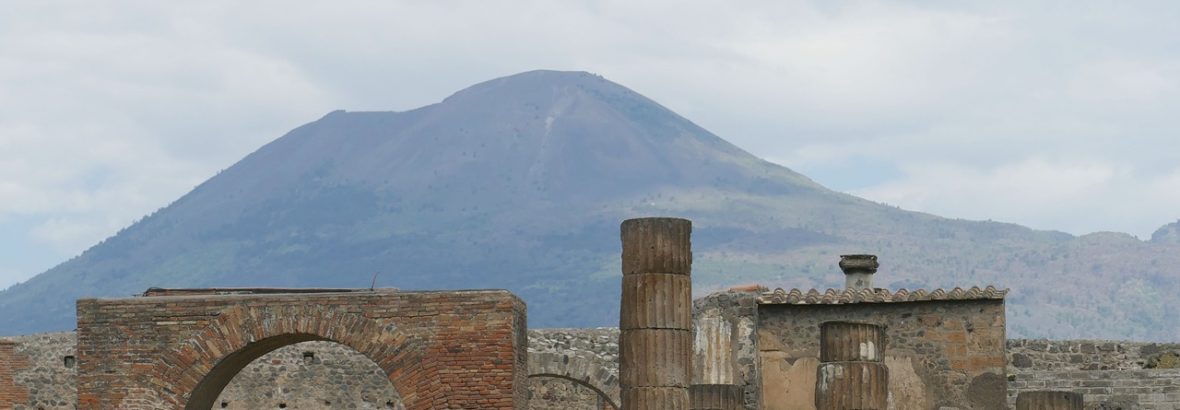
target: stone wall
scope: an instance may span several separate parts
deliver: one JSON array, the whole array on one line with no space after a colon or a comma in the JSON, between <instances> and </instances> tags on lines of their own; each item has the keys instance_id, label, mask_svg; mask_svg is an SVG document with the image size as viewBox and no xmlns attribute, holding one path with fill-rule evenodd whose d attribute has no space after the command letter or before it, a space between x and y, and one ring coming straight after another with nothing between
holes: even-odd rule
<instances>
[{"instance_id":1,"label":"stone wall","mask_svg":"<svg viewBox=\"0 0 1180 410\"><path fill-rule=\"evenodd\" d=\"M528 331L529 340L528 351L532 354L553 354L564 355L558 359L567 362L580 359L592 361L607 366L617 367L610 370L609 374L617 380L618 346L619 329L611 327L581 329L573 328L532 329ZM617 383L617 381L606 378L604 384Z\"/></svg>"},{"instance_id":2,"label":"stone wall","mask_svg":"<svg viewBox=\"0 0 1180 410\"><path fill-rule=\"evenodd\" d=\"M1180 409L1180 369L1164 369L1160 370L1104 370L1082 371L1040 371L1009 375L1009 404L1014 406L1016 397L1020 392L1040 390L1062 390L1083 393L1087 410L1171 410Z\"/></svg>"},{"instance_id":3,"label":"stone wall","mask_svg":"<svg viewBox=\"0 0 1180 410\"><path fill-rule=\"evenodd\" d=\"M212 409L257 409L264 408L313 409L324 408L331 402L331 408L372 409L401 408L398 393L373 361L347 346L330 342L304 342L281 348L256 359L235 376L219 397ZM595 384L609 391L613 385L617 401L618 330L614 328L593 329L546 329L529 331L530 356L539 355L529 361L554 360L568 368L579 367L597 381L541 376L528 378L529 409L537 410L577 409L582 410L613 410L617 404L590 387ZM66 357L75 356L76 337L73 331L6 338L0 338L0 409L31 410L66 410L75 408L77 365L66 367ZM571 363L585 363L578 366L567 366Z\"/></svg>"},{"instance_id":4,"label":"stone wall","mask_svg":"<svg viewBox=\"0 0 1180 410\"><path fill-rule=\"evenodd\" d=\"M764 409L814 409L814 392L819 353L819 324L828 321L857 321L886 325L885 362L890 372L890 408L912 410L951 408L986 410L1006 408L1004 304L1002 300L963 300L902 303L867 303L832 305L760 305L759 310L759 345L762 359L763 399Z\"/></svg>"},{"instance_id":5,"label":"stone wall","mask_svg":"<svg viewBox=\"0 0 1180 410\"><path fill-rule=\"evenodd\" d=\"M293 409L337 408L358 409L402 409L400 397L380 367L362 354L346 346L332 342L313 341L286 346L253 361L237 375L223 391L214 405L213 409L239 409L243 410L284 408Z\"/></svg>"},{"instance_id":6,"label":"stone wall","mask_svg":"<svg viewBox=\"0 0 1180 410\"><path fill-rule=\"evenodd\" d=\"M1089 409L1180 409L1180 369L1165 368L1180 364L1180 344L1093 341L1008 340L1008 397L1010 405L1020 391L1057 389L1085 392ZM319 404L330 402L344 408L373 409L387 408L398 393L370 359L343 345L327 342L308 342L287 346L257 359L237 375L221 395L215 409L224 401L227 408L276 408L285 403L290 409L323 407ZM572 409L597 410L613 409L616 403L597 391L617 391L618 330L614 328L590 329L536 329L528 331L530 364L548 369L546 373L564 372L571 377L536 376L528 379L529 409L541 410ZM68 368L66 357L75 355L75 335L71 332L0 338L0 408L29 409L73 409L76 402L76 361ZM765 372L779 382L797 377L814 379L814 367L798 366L809 361L805 358L778 362ZM723 298L711 301L697 300L698 312L740 306L735 298ZM741 317L728 314L702 314L703 318L727 318L717 323L737 323ZM744 346L730 351L741 368ZM893 371L893 375L923 373L910 362L911 370ZM913 382L912 378L894 376L893 383ZM772 316L763 326L781 327ZM720 377L701 370L693 377ZM891 343L888 350L893 357L898 347ZM795 386L810 390L805 379ZM767 349L762 354L787 351L778 349ZM730 331L731 340L743 331ZM744 343L740 336L731 349ZM895 394L900 400L913 396ZM900 362L893 358L891 370Z\"/></svg>"},{"instance_id":7,"label":"stone wall","mask_svg":"<svg viewBox=\"0 0 1180 410\"><path fill-rule=\"evenodd\" d=\"M620 404L620 390L618 370L619 350L619 328L597 328L593 329L545 329L529 331L530 408L538 409L561 408L565 406L580 408L617 408Z\"/></svg>"},{"instance_id":8,"label":"stone wall","mask_svg":"<svg viewBox=\"0 0 1180 410\"><path fill-rule=\"evenodd\" d=\"M1009 391L1009 403L1014 404L1016 396L1022 391L1043 390L1066 390L1084 393L1088 409L1180 409L1180 367L1180 344L1167 344L1090 340L1052 341L1051 340L1008 340L1009 365L1008 369Z\"/></svg>"},{"instance_id":9,"label":"stone wall","mask_svg":"<svg viewBox=\"0 0 1180 410\"><path fill-rule=\"evenodd\" d=\"M617 410L614 404L598 393L584 385L560 378L543 376L530 377L529 410Z\"/></svg>"},{"instance_id":10,"label":"stone wall","mask_svg":"<svg viewBox=\"0 0 1180 410\"><path fill-rule=\"evenodd\" d=\"M1015 339L1008 341L1007 347L1011 372L1085 370L1122 370L1152 368L1180 367L1180 344L1169 344L1096 340L1072 340L1058 341L1039 339Z\"/></svg>"}]
</instances>

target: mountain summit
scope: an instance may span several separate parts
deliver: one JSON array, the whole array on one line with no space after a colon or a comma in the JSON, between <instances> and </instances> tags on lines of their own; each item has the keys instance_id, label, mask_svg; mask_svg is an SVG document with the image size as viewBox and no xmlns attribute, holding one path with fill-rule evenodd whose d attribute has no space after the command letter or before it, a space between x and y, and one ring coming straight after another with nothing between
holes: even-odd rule
<instances>
[{"instance_id":1,"label":"mountain summit","mask_svg":"<svg viewBox=\"0 0 1180 410\"><path fill-rule=\"evenodd\" d=\"M635 216L672 215L694 219L695 288L702 292L745 281L790 287L839 286L842 280L835 265L840 253L878 253L883 264L877 283L894 287L997 285L1013 288L1009 312L1010 336L1176 338L1180 320L1166 313L1155 298L1180 291L1180 257L1175 244L1036 231L1010 224L950 220L889 207L828 190L789 169L758 159L634 91L586 72L533 71L477 84L432 105L404 112L333 112L266 145L169 205L63 264L0 293L0 335L72 328L75 297L132 295L150 287L277 286L368 287L376 274L378 285L412 289L507 288L527 300L533 327L610 325L616 322L619 292L618 223Z\"/></svg>"}]
</instances>

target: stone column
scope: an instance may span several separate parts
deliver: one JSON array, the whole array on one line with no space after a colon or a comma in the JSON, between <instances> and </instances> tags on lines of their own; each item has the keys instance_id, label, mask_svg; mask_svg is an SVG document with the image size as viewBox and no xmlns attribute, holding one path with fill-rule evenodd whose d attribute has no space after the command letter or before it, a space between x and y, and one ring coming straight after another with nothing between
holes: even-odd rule
<instances>
[{"instance_id":1,"label":"stone column","mask_svg":"<svg viewBox=\"0 0 1180 410\"><path fill-rule=\"evenodd\" d=\"M879 264L875 255L863 254L855 254L851 255L841 255L839 266L846 276L846 289L852 290L873 289L873 276L877 271Z\"/></svg>"},{"instance_id":2,"label":"stone column","mask_svg":"<svg viewBox=\"0 0 1180 410\"><path fill-rule=\"evenodd\" d=\"M1083 394L1077 393L1062 391L1026 391L1019 394L1016 401L1016 410L1084 410Z\"/></svg>"},{"instance_id":3,"label":"stone column","mask_svg":"<svg viewBox=\"0 0 1180 410\"><path fill-rule=\"evenodd\" d=\"M638 218L624 221L621 226L623 287L620 315L620 381L622 410L688 410L692 347L691 298L691 224L689 220L673 218Z\"/></svg>"},{"instance_id":4,"label":"stone column","mask_svg":"<svg viewBox=\"0 0 1180 410\"><path fill-rule=\"evenodd\" d=\"M817 370L815 398L817 410L886 410L888 394L888 371L883 362L884 344L884 327L870 324L846 322L826 322L821 325L820 364Z\"/></svg>"},{"instance_id":5,"label":"stone column","mask_svg":"<svg viewBox=\"0 0 1180 410\"><path fill-rule=\"evenodd\" d=\"M744 389L740 386L729 384L693 384L690 388L690 404L692 410L739 410L745 408L744 401Z\"/></svg>"}]
</instances>

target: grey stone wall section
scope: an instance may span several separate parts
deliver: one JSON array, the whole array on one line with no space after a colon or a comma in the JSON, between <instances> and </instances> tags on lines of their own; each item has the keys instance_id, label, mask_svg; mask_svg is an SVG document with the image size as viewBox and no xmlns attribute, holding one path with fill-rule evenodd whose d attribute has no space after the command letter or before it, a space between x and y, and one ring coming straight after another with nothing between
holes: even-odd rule
<instances>
[{"instance_id":1,"label":"grey stone wall section","mask_svg":"<svg viewBox=\"0 0 1180 410\"><path fill-rule=\"evenodd\" d=\"M619 332L618 328L597 328L593 329L535 329L529 331L529 377L554 376L578 382L604 396L611 408L620 408L620 391L618 370ZM538 381L530 383L530 386L538 386Z\"/></svg>"},{"instance_id":2,"label":"grey stone wall section","mask_svg":"<svg viewBox=\"0 0 1180 410\"><path fill-rule=\"evenodd\" d=\"M1143 410L1169 410L1180 409L1180 369L1165 369L1163 370L1117 370L1046 372L1029 372L1009 376L1009 404L1014 406L1017 394L1025 391L1052 390L1070 391L1084 394L1086 410L1104 409Z\"/></svg>"},{"instance_id":3,"label":"grey stone wall section","mask_svg":"<svg viewBox=\"0 0 1180 410\"><path fill-rule=\"evenodd\" d=\"M1151 343L1101 340L1072 340L1014 339L1007 342L1009 361L1008 372L1009 404L1014 406L1016 397L1020 392L1040 390L1064 390L1085 393L1086 409L1180 409L1180 368L1143 369L1144 367L1175 366L1180 355L1180 344Z\"/></svg>"},{"instance_id":4,"label":"grey stone wall section","mask_svg":"<svg viewBox=\"0 0 1180 410\"><path fill-rule=\"evenodd\" d=\"M305 409L322 408L393 409L403 409L398 393L390 383L381 368L371 360L355 350L334 342L304 342L279 349L253 362L241 371L222 392L212 408L240 409L245 410L275 408Z\"/></svg>"},{"instance_id":5,"label":"grey stone wall section","mask_svg":"<svg viewBox=\"0 0 1180 410\"><path fill-rule=\"evenodd\" d=\"M1160 358L1170 355L1180 359L1180 344L1170 343L1153 343L1101 340L1056 340L1034 339L1014 339L1007 341L1010 372L1089 370L1124 370L1141 369L1158 364Z\"/></svg>"},{"instance_id":6,"label":"grey stone wall section","mask_svg":"<svg viewBox=\"0 0 1180 410\"><path fill-rule=\"evenodd\" d=\"M616 406L612 404L605 398L585 385L561 378L544 376L529 377L529 410L617 410Z\"/></svg>"}]
</instances>

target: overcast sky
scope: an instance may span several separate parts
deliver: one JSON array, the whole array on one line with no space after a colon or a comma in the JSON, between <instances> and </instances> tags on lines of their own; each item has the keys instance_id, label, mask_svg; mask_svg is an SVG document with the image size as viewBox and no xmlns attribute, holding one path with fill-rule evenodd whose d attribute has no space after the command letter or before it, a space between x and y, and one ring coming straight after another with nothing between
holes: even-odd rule
<instances>
[{"instance_id":1,"label":"overcast sky","mask_svg":"<svg viewBox=\"0 0 1180 410\"><path fill-rule=\"evenodd\" d=\"M301 7L291 2L10 2L0 14L0 288L22 281L69 258L192 189L197 184L289 130L333 110L405 110L431 103L475 82L534 69L584 70L597 73L646 95L752 153L801 172L830 187L889 204L950 217L1006 221L1076 234L1120 230L1147 239L1155 229L1180 217L1180 2L988 1L972 5L962 2L726 1L628 1L496 1L330 2Z\"/></svg>"}]
</instances>

